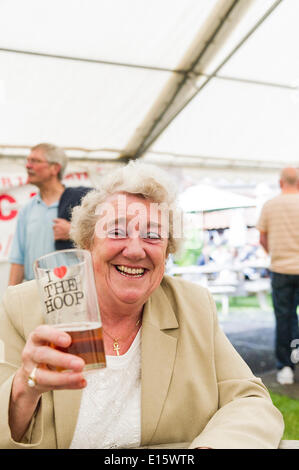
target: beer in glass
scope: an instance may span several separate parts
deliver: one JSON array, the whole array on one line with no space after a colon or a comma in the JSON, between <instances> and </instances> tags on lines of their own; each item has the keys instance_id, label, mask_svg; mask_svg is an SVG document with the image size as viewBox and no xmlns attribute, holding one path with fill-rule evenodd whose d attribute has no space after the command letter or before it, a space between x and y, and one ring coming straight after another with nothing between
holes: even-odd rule
<instances>
[{"instance_id":1,"label":"beer in glass","mask_svg":"<svg viewBox=\"0 0 299 470\"><path fill-rule=\"evenodd\" d=\"M106 367L106 363L102 332L102 327L93 272L92 259L88 250L68 249L53 252L37 259L34 264L35 276L38 282L44 317L46 323L68 333L72 339L71 344L65 348L55 346L56 349L81 357L85 362L84 370Z\"/></svg>"}]
</instances>

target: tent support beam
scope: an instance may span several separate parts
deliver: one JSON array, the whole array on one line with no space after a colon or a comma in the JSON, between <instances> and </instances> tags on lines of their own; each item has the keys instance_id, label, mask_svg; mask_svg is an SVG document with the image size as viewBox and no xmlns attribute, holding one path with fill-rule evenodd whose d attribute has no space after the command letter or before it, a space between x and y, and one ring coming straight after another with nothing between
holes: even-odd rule
<instances>
[{"instance_id":1,"label":"tent support beam","mask_svg":"<svg viewBox=\"0 0 299 470\"><path fill-rule=\"evenodd\" d=\"M70 61L91 63L95 64L113 66L118 67L131 68L145 70L161 72L165 72L181 74L186 73L182 70L176 69L171 69L163 67L154 66L122 62L106 61L108 60L86 58L82 57L68 56L61 55L41 52L18 49L2 48L0 46L0 52L27 55L53 59L66 60Z\"/></svg>"},{"instance_id":2,"label":"tent support beam","mask_svg":"<svg viewBox=\"0 0 299 470\"><path fill-rule=\"evenodd\" d=\"M220 45L230 33L235 25L251 4L251 0L222 0L221 9L214 10L204 26L201 30L184 57L178 68L185 71L185 76L173 74L151 109L127 145L120 157L124 161L140 158L175 118L207 84L218 72L221 68L237 51L244 43L277 7L283 0L278 0L271 6L263 16L237 45L233 50L221 63L211 75L204 77L204 71L206 66L218 50Z\"/></svg>"},{"instance_id":3,"label":"tent support beam","mask_svg":"<svg viewBox=\"0 0 299 470\"><path fill-rule=\"evenodd\" d=\"M287 163L273 160L269 160L259 159L261 160L248 159L241 157L235 157L233 158L229 157L206 155L195 155L171 152L171 153L160 151L149 151L146 157L145 161L150 161L151 157L155 157L159 158L159 164L168 164L175 165L176 160L179 166L193 166L199 168L213 168L232 169L236 168L245 169L264 169L262 170L270 169L270 170L283 168ZM288 163L292 166L292 163Z\"/></svg>"},{"instance_id":4,"label":"tent support beam","mask_svg":"<svg viewBox=\"0 0 299 470\"><path fill-rule=\"evenodd\" d=\"M286 162L282 162L270 160L247 160L242 158L220 157L201 155L193 155L173 153L150 151L145 160L147 162L158 163L150 157L159 158L159 166L178 168L193 168L225 170L242 170L251 171L263 170L263 172L279 170L286 166ZM80 148L81 155L76 154L78 149L65 148L70 163L78 162L79 164L90 163L103 163L120 165L126 163L116 158L111 158L98 155L93 149L86 149ZM12 152L0 150L0 160L8 160L22 162L22 164L29 154L29 148L21 147L19 148L11 146ZM296 166L295 163L289 162L289 166Z\"/></svg>"},{"instance_id":5,"label":"tent support beam","mask_svg":"<svg viewBox=\"0 0 299 470\"><path fill-rule=\"evenodd\" d=\"M188 72L177 69L172 69L154 66L121 62L106 61L99 59L93 59L59 55L27 50L0 48L0 52L13 53L18 54L38 56L46 58L66 60L84 62L112 66L145 70L152 71L173 73L185 76ZM298 87L282 83L262 81L246 79L239 77L234 77L223 75L212 73L214 74L207 74L202 72L197 75L200 76L231 81L240 82L265 86L275 87L294 90L298 89Z\"/></svg>"}]
</instances>

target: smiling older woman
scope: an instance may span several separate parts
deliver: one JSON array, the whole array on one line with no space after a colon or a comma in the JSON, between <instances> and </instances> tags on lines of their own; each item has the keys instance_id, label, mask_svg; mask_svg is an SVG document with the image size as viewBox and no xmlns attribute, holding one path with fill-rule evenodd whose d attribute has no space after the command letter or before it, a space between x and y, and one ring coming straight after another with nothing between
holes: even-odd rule
<instances>
[{"instance_id":1,"label":"smiling older woman","mask_svg":"<svg viewBox=\"0 0 299 470\"><path fill-rule=\"evenodd\" d=\"M166 257L178 249L180 220L175 204L174 184L165 173L150 165L131 163L104 177L101 189L90 192L84 199L81 206L74 209L72 221L72 236L78 247L89 250L92 256L97 292L103 326L107 368L83 373L84 360L48 347L49 341L61 347L71 343L69 335L43 323L36 283L32 281L8 289L3 300L0 318L0 334L5 346L5 359L0 366L0 448L123 448L182 442L188 442L190 448L277 448L283 432L283 417L273 405L266 389L259 378L255 377L219 328L215 304L208 290L195 284L164 275ZM36 387L28 387L27 377L36 365ZM63 373L55 372L54 366L70 370Z\"/></svg>"}]
</instances>

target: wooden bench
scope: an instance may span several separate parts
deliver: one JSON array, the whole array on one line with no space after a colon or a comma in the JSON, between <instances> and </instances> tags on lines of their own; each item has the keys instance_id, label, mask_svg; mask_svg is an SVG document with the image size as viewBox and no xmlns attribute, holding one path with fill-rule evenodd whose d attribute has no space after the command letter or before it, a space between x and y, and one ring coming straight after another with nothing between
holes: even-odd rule
<instances>
[{"instance_id":1,"label":"wooden bench","mask_svg":"<svg viewBox=\"0 0 299 470\"><path fill-rule=\"evenodd\" d=\"M208 284L208 289L211 293L215 300L220 299L222 306L222 313L225 317L228 314L229 310L229 297L231 296L235 296L236 294L236 289L234 286L228 285L213 285L209 286Z\"/></svg>"}]
</instances>

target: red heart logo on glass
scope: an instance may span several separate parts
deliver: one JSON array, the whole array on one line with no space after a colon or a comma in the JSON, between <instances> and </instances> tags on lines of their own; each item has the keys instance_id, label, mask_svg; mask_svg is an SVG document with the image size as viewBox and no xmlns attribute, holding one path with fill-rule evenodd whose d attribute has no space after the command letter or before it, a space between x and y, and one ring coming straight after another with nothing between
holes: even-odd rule
<instances>
[{"instance_id":1,"label":"red heart logo on glass","mask_svg":"<svg viewBox=\"0 0 299 470\"><path fill-rule=\"evenodd\" d=\"M59 277L61 279L64 277L67 271L67 267L65 266L62 266L54 268L53 273L54 271L55 276Z\"/></svg>"}]
</instances>

